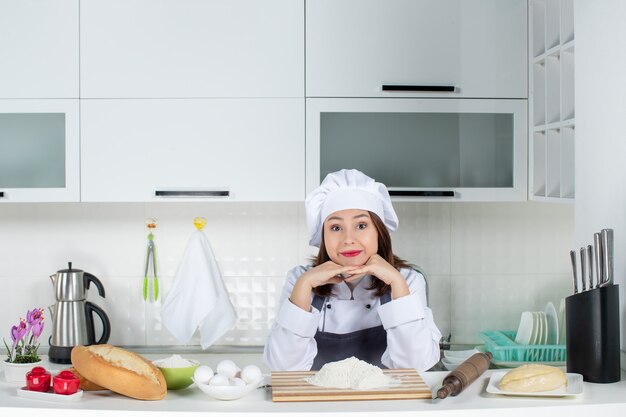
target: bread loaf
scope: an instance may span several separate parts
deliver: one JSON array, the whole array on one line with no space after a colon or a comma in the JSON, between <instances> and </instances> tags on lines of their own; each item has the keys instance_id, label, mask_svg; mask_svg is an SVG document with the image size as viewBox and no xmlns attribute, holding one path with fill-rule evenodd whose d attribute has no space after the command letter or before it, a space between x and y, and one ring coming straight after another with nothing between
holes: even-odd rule
<instances>
[{"instance_id":1,"label":"bread loaf","mask_svg":"<svg viewBox=\"0 0 626 417\"><path fill-rule=\"evenodd\" d=\"M80 382L79 388L84 391L91 391L106 390L106 388L94 383L86 378L81 374L73 367L66 369L72 373L79 378Z\"/></svg>"},{"instance_id":2,"label":"bread loaf","mask_svg":"<svg viewBox=\"0 0 626 417\"><path fill-rule=\"evenodd\" d=\"M89 346L77 346L72 349L71 356L72 364L81 375L96 384L115 392L132 398L144 400L159 400L165 397L167 389L165 380L161 372L149 361L137 354L111 345L93 345Z\"/></svg>"},{"instance_id":3,"label":"bread loaf","mask_svg":"<svg viewBox=\"0 0 626 417\"><path fill-rule=\"evenodd\" d=\"M558 368L550 366L538 364L531 364L527 365L523 365L508 372L502 379L499 384L499 389L504 391L521 392L533 392L550 391L567 385L567 379L565 373Z\"/></svg>"}]
</instances>

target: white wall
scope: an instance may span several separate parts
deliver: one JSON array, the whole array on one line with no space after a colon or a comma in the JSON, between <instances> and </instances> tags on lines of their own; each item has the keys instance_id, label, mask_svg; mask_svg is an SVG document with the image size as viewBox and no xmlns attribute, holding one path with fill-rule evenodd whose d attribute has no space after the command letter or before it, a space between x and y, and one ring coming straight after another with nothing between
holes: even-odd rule
<instances>
[{"instance_id":1,"label":"white wall","mask_svg":"<svg viewBox=\"0 0 626 417\"><path fill-rule=\"evenodd\" d=\"M51 305L54 301L49 275L73 262L74 267L93 273L102 280L107 292L104 301L93 290L89 300L103 306L111 319L113 328L111 342L122 345L171 345L177 343L160 324L160 303L144 303L141 296L146 241L145 218L156 217L159 222L155 234L164 295L170 286L189 237L194 230L193 217L204 216L208 220L205 228L239 315L237 326L219 344L262 344L269 325L274 317L274 308L286 271L293 266L304 262L314 251L306 245L306 228L302 203L228 203L94 204L0 204L0 334L9 339L9 329L28 308ZM401 227L393 236L395 253L426 270L430 287L430 302L437 323L444 334L451 332L455 343L479 343L478 331L516 329L521 310L543 310L547 301L557 303L571 292L568 252L573 241L573 205L526 202L521 203L395 203ZM51 325L49 317L43 340L47 341Z\"/></svg>"},{"instance_id":2,"label":"white wall","mask_svg":"<svg viewBox=\"0 0 626 417\"><path fill-rule=\"evenodd\" d=\"M613 228L615 237L615 282L620 285L621 321L621 344L623 353L626 346L626 258L626 159L626 51L623 46L626 39L626 3L622 0L575 0L576 49L575 59L576 117L576 176L575 233L577 246L592 243L594 233L603 228ZM622 367L626 366L626 356L622 353Z\"/></svg>"}]
</instances>

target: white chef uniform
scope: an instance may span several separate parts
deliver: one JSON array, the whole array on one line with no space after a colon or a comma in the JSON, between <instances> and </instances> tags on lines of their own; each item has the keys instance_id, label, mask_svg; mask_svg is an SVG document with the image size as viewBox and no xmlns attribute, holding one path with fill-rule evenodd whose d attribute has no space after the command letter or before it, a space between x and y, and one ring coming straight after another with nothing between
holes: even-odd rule
<instances>
[{"instance_id":1,"label":"white chef uniform","mask_svg":"<svg viewBox=\"0 0 626 417\"><path fill-rule=\"evenodd\" d=\"M332 295L326 299L320 310L312 306L308 312L293 304L289 299L296 280L311 267L298 266L288 273L281 297L279 310L274 324L268 336L264 352L264 361L269 368L275 370L308 370L312 368L319 351L315 337L322 332L344 335L382 326L386 334L386 346L382 351L379 363L388 368L413 368L423 372L436 364L439 359L439 341L442 335L434 323L431 310L427 307L425 291L426 285L424 278L420 273L412 269L400 269L401 274L406 278L410 294L381 305L381 299L374 294L374 290L367 290L371 282L371 277L367 276L351 291L346 283L334 284ZM344 359L346 353L338 351L335 360ZM374 346L360 346L365 352ZM312 294L311 301L316 297Z\"/></svg>"}]
</instances>

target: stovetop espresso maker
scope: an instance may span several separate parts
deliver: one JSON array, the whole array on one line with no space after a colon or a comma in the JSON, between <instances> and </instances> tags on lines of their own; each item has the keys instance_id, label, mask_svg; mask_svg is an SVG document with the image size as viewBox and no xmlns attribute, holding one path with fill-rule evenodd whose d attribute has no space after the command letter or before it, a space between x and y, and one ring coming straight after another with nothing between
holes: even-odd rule
<instances>
[{"instance_id":1,"label":"stovetop espresso maker","mask_svg":"<svg viewBox=\"0 0 626 417\"><path fill-rule=\"evenodd\" d=\"M104 311L96 305L87 301L87 292L91 283L95 285L101 297L105 298L105 290L100 280L93 275L78 269L72 269L72 263L68 262L68 269L59 270L56 274L50 276L54 289L56 304L49 307L53 322L52 334L50 338L49 361L56 363L67 364L71 363L71 351L74 346L81 345L103 344L108 341L110 334L110 321ZM97 313L103 324L102 334L97 341L95 335L93 313Z\"/></svg>"}]
</instances>

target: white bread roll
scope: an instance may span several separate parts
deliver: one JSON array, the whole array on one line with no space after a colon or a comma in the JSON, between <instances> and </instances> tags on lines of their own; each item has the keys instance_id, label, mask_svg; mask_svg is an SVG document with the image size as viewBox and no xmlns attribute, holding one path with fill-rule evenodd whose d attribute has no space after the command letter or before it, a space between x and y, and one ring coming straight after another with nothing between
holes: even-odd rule
<instances>
[{"instance_id":1,"label":"white bread roll","mask_svg":"<svg viewBox=\"0 0 626 417\"><path fill-rule=\"evenodd\" d=\"M71 372L77 377L79 378L80 382L79 388L84 391L92 391L105 390L107 389L103 387L98 385L87 379L77 371L74 367L70 367L70 368L65 369Z\"/></svg>"},{"instance_id":2,"label":"white bread roll","mask_svg":"<svg viewBox=\"0 0 626 417\"><path fill-rule=\"evenodd\" d=\"M94 383L118 393L132 398L144 400L159 400L165 398L167 390L166 382L162 374L156 366L138 354L110 345L93 345L89 346L77 346L72 349L71 356L72 364L81 375Z\"/></svg>"},{"instance_id":3,"label":"white bread roll","mask_svg":"<svg viewBox=\"0 0 626 417\"><path fill-rule=\"evenodd\" d=\"M567 384L567 378L563 371L558 368L550 366L538 364L523 365L508 372L500 381L499 388L504 391L521 392L532 392L551 391Z\"/></svg>"}]
</instances>

